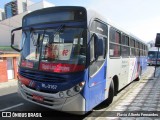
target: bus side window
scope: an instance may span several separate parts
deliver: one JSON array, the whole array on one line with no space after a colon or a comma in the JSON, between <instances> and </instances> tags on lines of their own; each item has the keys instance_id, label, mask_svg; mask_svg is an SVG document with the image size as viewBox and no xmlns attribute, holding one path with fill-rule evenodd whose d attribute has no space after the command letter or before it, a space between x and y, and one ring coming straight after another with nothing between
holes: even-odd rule
<instances>
[{"instance_id":1,"label":"bus side window","mask_svg":"<svg viewBox=\"0 0 160 120\"><path fill-rule=\"evenodd\" d=\"M122 57L129 57L130 55L130 48L125 46L121 46L121 53Z\"/></svg>"},{"instance_id":2,"label":"bus side window","mask_svg":"<svg viewBox=\"0 0 160 120\"><path fill-rule=\"evenodd\" d=\"M110 47L109 52L110 57L120 57L120 45L117 45L110 43Z\"/></svg>"},{"instance_id":3,"label":"bus side window","mask_svg":"<svg viewBox=\"0 0 160 120\"><path fill-rule=\"evenodd\" d=\"M116 31L112 28L110 30L110 46L109 51L110 57L120 57L120 44L119 46L121 38L121 37L120 33Z\"/></svg>"},{"instance_id":4,"label":"bus side window","mask_svg":"<svg viewBox=\"0 0 160 120\"><path fill-rule=\"evenodd\" d=\"M109 51L110 57L120 57L120 45L118 45L110 43L110 50Z\"/></svg>"},{"instance_id":5,"label":"bus side window","mask_svg":"<svg viewBox=\"0 0 160 120\"><path fill-rule=\"evenodd\" d=\"M99 56L98 61L100 58L100 60L105 58L106 56L105 57L106 52L107 42L107 37L106 37L108 34L108 28L106 24L99 22L101 21L94 20L96 21L93 21L91 25L91 29L93 32L97 34L98 38L98 39L102 39L104 47L103 51L103 55L101 56ZM95 58L95 48L96 50L95 45L96 44L94 40L94 38L93 36L91 41L90 44L90 61L93 61ZM90 35L92 36L92 34Z\"/></svg>"}]
</instances>

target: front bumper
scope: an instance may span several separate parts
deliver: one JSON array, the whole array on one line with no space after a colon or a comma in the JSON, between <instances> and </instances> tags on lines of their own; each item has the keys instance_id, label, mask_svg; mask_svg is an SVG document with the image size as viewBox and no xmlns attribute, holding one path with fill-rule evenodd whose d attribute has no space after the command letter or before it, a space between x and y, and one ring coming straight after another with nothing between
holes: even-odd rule
<instances>
[{"instance_id":1,"label":"front bumper","mask_svg":"<svg viewBox=\"0 0 160 120\"><path fill-rule=\"evenodd\" d=\"M60 111L62 111L74 114L79 114L81 115L86 113L85 110L85 100L81 94L78 94L74 96L66 98L59 98L58 99L59 95L58 93L46 93L37 91L29 88L24 85L25 84L18 83L19 91L18 91L21 96L26 100L33 103L46 107L52 109ZM39 101L34 99L34 95L39 96L43 98L43 101Z\"/></svg>"}]
</instances>

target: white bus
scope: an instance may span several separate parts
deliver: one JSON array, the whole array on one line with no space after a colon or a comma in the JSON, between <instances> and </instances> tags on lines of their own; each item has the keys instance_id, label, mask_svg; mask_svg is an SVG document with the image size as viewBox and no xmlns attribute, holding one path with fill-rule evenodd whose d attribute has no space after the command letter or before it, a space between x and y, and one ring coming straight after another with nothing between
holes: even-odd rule
<instances>
[{"instance_id":1,"label":"white bus","mask_svg":"<svg viewBox=\"0 0 160 120\"><path fill-rule=\"evenodd\" d=\"M18 76L19 82L19 91L23 98L33 103L56 110L78 114L84 114L91 110L96 106L104 101L107 103L111 103L118 91L134 80L139 78L142 73L146 68L147 64L147 45L142 41L136 37L111 24L99 14L94 11L81 7L67 6L69 7L55 7L47 8L35 11L24 16L22 22L22 27L12 30L12 40L11 44L12 48L20 52L21 56L19 64ZM14 31L22 29L23 36L22 39L21 49L14 48Z\"/></svg>"}]
</instances>

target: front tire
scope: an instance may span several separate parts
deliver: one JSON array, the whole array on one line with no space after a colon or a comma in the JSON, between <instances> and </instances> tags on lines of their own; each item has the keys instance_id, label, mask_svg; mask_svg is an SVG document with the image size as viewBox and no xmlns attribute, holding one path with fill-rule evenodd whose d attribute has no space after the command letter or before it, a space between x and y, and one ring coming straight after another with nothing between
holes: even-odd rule
<instances>
[{"instance_id":1,"label":"front tire","mask_svg":"<svg viewBox=\"0 0 160 120\"><path fill-rule=\"evenodd\" d=\"M135 81L139 81L141 78L142 70L141 68L138 76L135 80Z\"/></svg>"},{"instance_id":2,"label":"front tire","mask_svg":"<svg viewBox=\"0 0 160 120\"><path fill-rule=\"evenodd\" d=\"M114 85L113 80L112 80L110 85L108 98L107 98L106 102L107 104L111 104L113 100L114 96Z\"/></svg>"}]
</instances>

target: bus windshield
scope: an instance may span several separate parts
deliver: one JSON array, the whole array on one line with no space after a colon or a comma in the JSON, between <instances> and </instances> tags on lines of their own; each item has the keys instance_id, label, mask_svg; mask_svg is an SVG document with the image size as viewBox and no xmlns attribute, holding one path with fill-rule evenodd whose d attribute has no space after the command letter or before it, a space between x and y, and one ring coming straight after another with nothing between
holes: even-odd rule
<instances>
[{"instance_id":1,"label":"bus windshield","mask_svg":"<svg viewBox=\"0 0 160 120\"><path fill-rule=\"evenodd\" d=\"M157 58L157 51L149 51L148 54L148 58L150 59L154 58L153 59ZM160 52L158 55L158 58L160 58Z\"/></svg>"},{"instance_id":2,"label":"bus windshield","mask_svg":"<svg viewBox=\"0 0 160 120\"><path fill-rule=\"evenodd\" d=\"M86 62L86 30L82 28L73 28L69 27L71 28L62 28L58 30L56 29L33 30L29 31L25 31L26 35L26 40L24 44L23 50L21 53L21 62L20 66L22 67L26 67L32 69L37 69L42 71L57 72L62 72L60 73L67 72L76 72L84 70Z\"/></svg>"}]
</instances>

